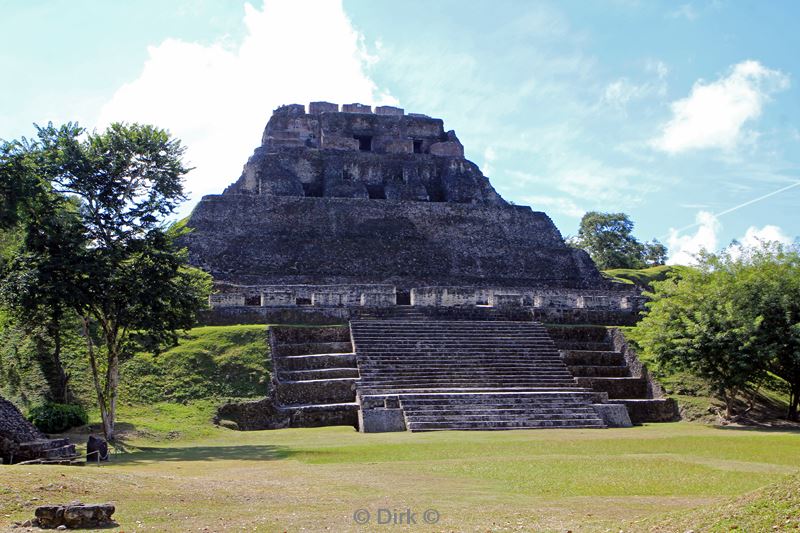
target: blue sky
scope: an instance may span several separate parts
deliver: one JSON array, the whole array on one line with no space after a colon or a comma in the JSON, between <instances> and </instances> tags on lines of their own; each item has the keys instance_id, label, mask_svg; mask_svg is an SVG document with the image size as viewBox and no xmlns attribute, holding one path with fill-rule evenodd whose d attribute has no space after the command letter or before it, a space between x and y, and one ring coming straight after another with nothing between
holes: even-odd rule
<instances>
[{"instance_id":1,"label":"blue sky","mask_svg":"<svg viewBox=\"0 0 800 533\"><path fill-rule=\"evenodd\" d=\"M795 2L691 1L686 3L626 0L551 2L497 0L490 2L337 0L248 3L231 0L109 2L82 0L0 0L0 73L0 137L8 139L33 133L32 123L75 121L92 128L117 120L150 122L169 129L189 146L188 156L195 169L186 180L193 199L181 211L186 214L201 195L221 192L234 179L258 142L271 110L281 104L315 100L393 104L441 118L460 136L469 158L479 164L504 198L548 212L564 235L574 234L585 210L624 211L636 221L636 234L643 239L659 238L669 246L673 261L686 263L701 246L718 249L735 239L753 242L758 238L792 241L800 234L800 59L800 5Z\"/></svg>"}]
</instances>

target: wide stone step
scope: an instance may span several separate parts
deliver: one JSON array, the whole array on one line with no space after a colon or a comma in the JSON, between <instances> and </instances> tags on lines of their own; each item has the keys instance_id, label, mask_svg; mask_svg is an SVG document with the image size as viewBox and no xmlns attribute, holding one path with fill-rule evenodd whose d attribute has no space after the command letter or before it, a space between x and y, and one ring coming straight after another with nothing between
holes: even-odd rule
<instances>
[{"instance_id":1,"label":"wide stone step","mask_svg":"<svg viewBox=\"0 0 800 533\"><path fill-rule=\"evenodd\" d=\"M655 422L667 422L679 420L680 416L678 406L674 399L670 398L661 398L657 399L619 399L609 400L609 403L616 403L625 405L627 409L632 422L636 424Z\"/></svg>"},{"instance_id":2,"label":"wide stone step","mask_svg":"<svg viewBox=\"0 0 800 533\"><path fill-rule=\"evenodd\" d=\"M317 380L324 379L347 378L359 378L359 372L357 368L326 368L324 369L301 370L289 371L281 371L277 374L279 380L288 381Z\"/></svg>"},{"instance_id":3,"label":"wide stone step","mask_svg":"<svg viewBox=\"0 0 800 533\"><path fill-rule=\"evenodd\" d=\"M598 418L594 412L590 413L575 413L570 411L551 413L542 413L526 412L508 413L501 410L487 410L481 414L451 413L421 415L421 414L409 411L406 411L406 420L409 422L419 423L423 422L448 423L495 421L499 420L516 422L554 420L594 420Z\"/></svg>"},{"instance_id":4,"label":"wide stone step","mask_svg":"<svg viewBox=\"0 0 800 533\"><path fill-rule=\"evenodd\" d=\"M647 398L647 383L645 379L632 377L622 378L590 377L577 377L576 380L579 385L583 387L591 387L594 391L607 392L609 399L622 399Z\"/></svg>"},{"instance_id":5,"label":"wide stone step","mask_svg":"<svg viewBox=\"0 0 800 533\"><path fill-rule=\"evenodd\" d=\"M351 342L315 342L312 343L277 344L274 348L274 356L279 357L303 355L316 354L339 353L350 353L354 351Z\"/></svg>"},{"instance_id":6,"label":"wide stone step","mask_svg":"<svg viewBox=\"0 0 800 533\"><path fill-rule=\"evenodd\" d=\"M439 417L451 418L456 417L481 417L490 415L500 417L525 416L563 416L565 412L570 414L570 417L596 417L596 413L593 408L570 407L560 406L548 408L536 408L528 406L524 408L516 408L499 405L497 406L486 406L482 408L471 407L467 408L457 408L457 406L446 406L412 407L406 407L405 411L407 416L416 420L435 419Z\"/></svg>"},{"instance_id":7,"label":"wide stone step","mask_svg":"<svg viewBox=\"0 0 800 533\"><path fill-rule=\"evenodd\" d=\"M361 367L361 377L375 377L384 376L387 370L391 370L391 375L397 377L438 377L445 373L450 377L493 376L530 376L553 377L573 377L572 373L564 369L552 368L527 368L522 370L518 369L488 368L484 367L472 369L460 367L449 371L440 367L426 369L414 368L397 368L391 369L383 368ZM332 377L358 377L356 376L328 376Z\"/></svg>"},{"instance_id":8,"label":"wide stone step","mask_svg":"<svg viewBox=\"0 0 800 533\"><path fill-rule=\"evenodd\" d=\"M443 422L408 422L408 429L413 432L420 431L451 430L451 431L486 430L538 429L547 428L604 428L605 426L600 419L587 419L585 420L552 420L518 421L495 420L473 421L469 422L463 421L449 423Z\"/></svg>"},{"instance_id":9,"label":"wide stone step","mask_svg":"<svg viewBox=\"0 0 800 533\"><path fill-rule=\"evenodd\" d=\"M485 387L474 386L468 387L435 387L427 391L415 389L406 393L403 389L397 389L391 392L374 393L381 396L397 396L401 398L434 398L457 397L463 398L471 396L475 397L510 398L525 397L533 395L540 397L594 397L598 394L590 389L578 387L573 383L568 386ZM362 396L373 394L363 389L367 389L362 382L358 381L357 385Z\"/></svg>"},{"instance_id":10,"label":"wide stone step","mask_svg":"<svg viewBox=\"0 0 800 533\"><path fill-rule=\"evenodd\" d=\"M309 404L346 403L355 401L355 390L354 385L357 380L350 378L341 378L337 379L288 381L278 381L275 390L279 405Z\"/></svg>"},{"instance_id":11,"label":"wide stone step","mask_svg":"<svg viewBox=\"0 0 800 533\"><path fill-rule=\"evenodd\" d=\"M604 350L566 350L562 352L562 358L567 365L617 365L621 366L626 364L625 358L621 352Z\"/></svg>"},{"instance_id":12,"label":"wide stone step","mask_svg":"<svg viewBox=\"0 0 800 533\"><path fill-rule=\"evenodd\" d=\"M630 371L627 366L610 366L606 365L578 366L570 365L569 370L575 377L629 377Z\"/></svg>"},{"instance_id":13,"label":"wide stone step","mask_svg":"<svg viewBox=\"0 0 800 533\"><path fill-rule=\"evenodd\" d=\"M356 367L356 355L353 353L344 353L342 354L318 354L277 357L273 359L277 370L307 370L342 367Z\"/></svg>"},{"instance_id":14,"label":"wide stone step","mask_svg":"<svg viewBox=\"0 0 800 533\"><path fill-rule=\"evenodd\" d=\"M608 342L599 342L577 341L560 341L555 343L559 350L595 351L608 351L613 349L612 345Z\"/></svg>"},{"instance_id":15,"label":"wide stone step","mask_svg":"<svg viewBox=\"0 0 800 533\"><path fill-rule=\"evenodd\" d=\"M522 347L512 347L500 348L496 347L474 348L448 346L436 347L402 347L386 346L373 349L364 349L358 348L358 355L366 357L381 357L394 355L399 357L420 356L447 356L447 355L468 357L495 356L507 357L512 356L538 358L560 358L559 352L555 350L535 350Z\"/></svg>"}]
</instances>

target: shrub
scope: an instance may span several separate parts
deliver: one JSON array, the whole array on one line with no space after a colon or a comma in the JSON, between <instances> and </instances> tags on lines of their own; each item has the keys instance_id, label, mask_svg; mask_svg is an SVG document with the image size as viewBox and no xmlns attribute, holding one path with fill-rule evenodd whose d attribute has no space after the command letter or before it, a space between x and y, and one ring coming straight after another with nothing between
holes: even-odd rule
<instances>
[{"instance_id":1,"label":"shrub","mask_svg":"<svg viewBox=\"0 0 800 533\"><path fill-rule=\"evenodd\" d=\"M82 406L56 403L46 403L41 405L32 407L28 415L28 419L41 431L45 433L59 433L73 427L84 425L88 423L88 415Z\"/></svg>"}]
</instances>

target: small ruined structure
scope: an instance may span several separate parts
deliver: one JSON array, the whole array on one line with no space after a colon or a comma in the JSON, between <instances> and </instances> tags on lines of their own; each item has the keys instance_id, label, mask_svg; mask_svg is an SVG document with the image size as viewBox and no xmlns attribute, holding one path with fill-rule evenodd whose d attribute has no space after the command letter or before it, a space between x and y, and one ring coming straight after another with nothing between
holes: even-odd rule
<instances>
[{"instance_id":1,"label":"small ruined structure","mask_svg":"<svg viewBox=\"0 0 800 533\"><path fill-rule=\"evenodd\" d=\"M0 396L0 463L9 464L32 461L47 463L68 463L77 457L75 446L66 439L49 439L32 425L22 414L16 406Z\"/></svg>"},{"instance_id":2,"label":"small ruined structure","mask_svg":"<svg viewBox=\"0 0 800 533\"><path fill-rule=\"evenodd\" d=\"M240 429L349 425L368 431L569 427L596 428L631 425L626 404L610 402L599 373L591 383L582 365L565 358L542 323L632 324L643 302L635 288L605 280L585 252L568 247L547 214L504 201L475 164L465 159L463 147L454 131L446 131L442 120L389 107L313 102L309 106L289 105L278 108L268 122L261 141L239 179L221 194L203 197L186 224L192 231L183 238L193 264L213 274L216 288L205 323L346 324L350 326L315 328L270 327L270 351L273 371L269 397L259 401L224 405L217 417ZM631 378L628 389L642 386L621 362L610 379Z\"/></svg>"}]
</instances>

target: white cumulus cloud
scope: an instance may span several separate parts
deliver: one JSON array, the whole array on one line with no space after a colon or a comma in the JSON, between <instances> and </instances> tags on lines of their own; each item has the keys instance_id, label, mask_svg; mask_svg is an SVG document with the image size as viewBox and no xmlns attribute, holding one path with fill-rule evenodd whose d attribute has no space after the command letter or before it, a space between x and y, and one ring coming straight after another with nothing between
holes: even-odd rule
<instances>
[{"instance_id":1,"label":"white cumulus cloud","mask_svg":"<svg viewBox=\"0 0 800 533\"><path fill-rule=\"evenodd\" d=\"M773 225L766 225L760 228L755 226L751 226L746 230L745 235L729 246L728 251L733 257L737 257L741 255L743 251L747 249L758 248L765 244L778 243L782 245L789 245L793 243L793 239L784 233L780 227Z\"/></svg>"},{"instance_id":2,"label":"white cumulus cloud","mask_svg":"<svg viewBox=\"0 0 800 533\"><path fill-rule=\"evenodd\" d=\"M727 75L709 83L700 80L695 83L689 96L671 103L672 118L663 125L660 136L650 142L652 147L673 154L696 149L716 148L726 150L734 149L745 134L744 127L746 123L759 117L765 104L772 94L790 87L789 77L780 71L767 68L757 61L748 60L734 65Z\"/></svg>"},{"instance_id":3,"label":"white cumulus cloud","mask_svg":"<svg viewBox=\"0 0 800 533\"><path fill-rule=\"evenodd\" d=\"M689 235L680 235L681 231L671 228L667 240L669 255L668 264L689 265L696 264L696 255L701 251L717 252L719 243L718 235L722 227L716 215L706 211L699 211L696 217L696 229L694 233ZM724 249L734 257L739 257L744 249L757 248L767 243L779 243L783 245L790 245L795 241L778 226L769 224L762 227L751 226L746 230L745 234Z\"/></svg>"},{"instance_id":4,"label":"white cumulus cloud","mask_svg":"<svg viewBox=\"0 0 800 533\"><path fill-rule=\"evenodd\" d=\"M696 263L695 255L704 250L712 252L716 251L718 242L718 233L722 227L720 222L711 212L701 211L696 216L697 229L693 235L681 235L678 229L671 228L666 242L669 252L668 264L691 265Z\"/></svg>"},{"instance_id":5,"label":"white cumulus cloud","mask_svg":"<svg viewBox=\"0 0 800 533\"><path fill-rule=\"evenodd\" d=\"M244 3L245 38L233 47L220 42L208 45L169 39L148 49L149 55L138 78L120 87L102 110L98 125L102 127L112 121L147 122L168 129L188 146L187 161L196 168L187 177L186 188L194 201L202 194L218 193L237 178L247 158L260 143L262 131L273 109L283 104L325 100L338 103L395 104L397 100L378 88L368 75L368 67L378 59L367 52L362 35L354 29L339 0L265 0L261 9Z\"/></svg>"}]
</instances>

